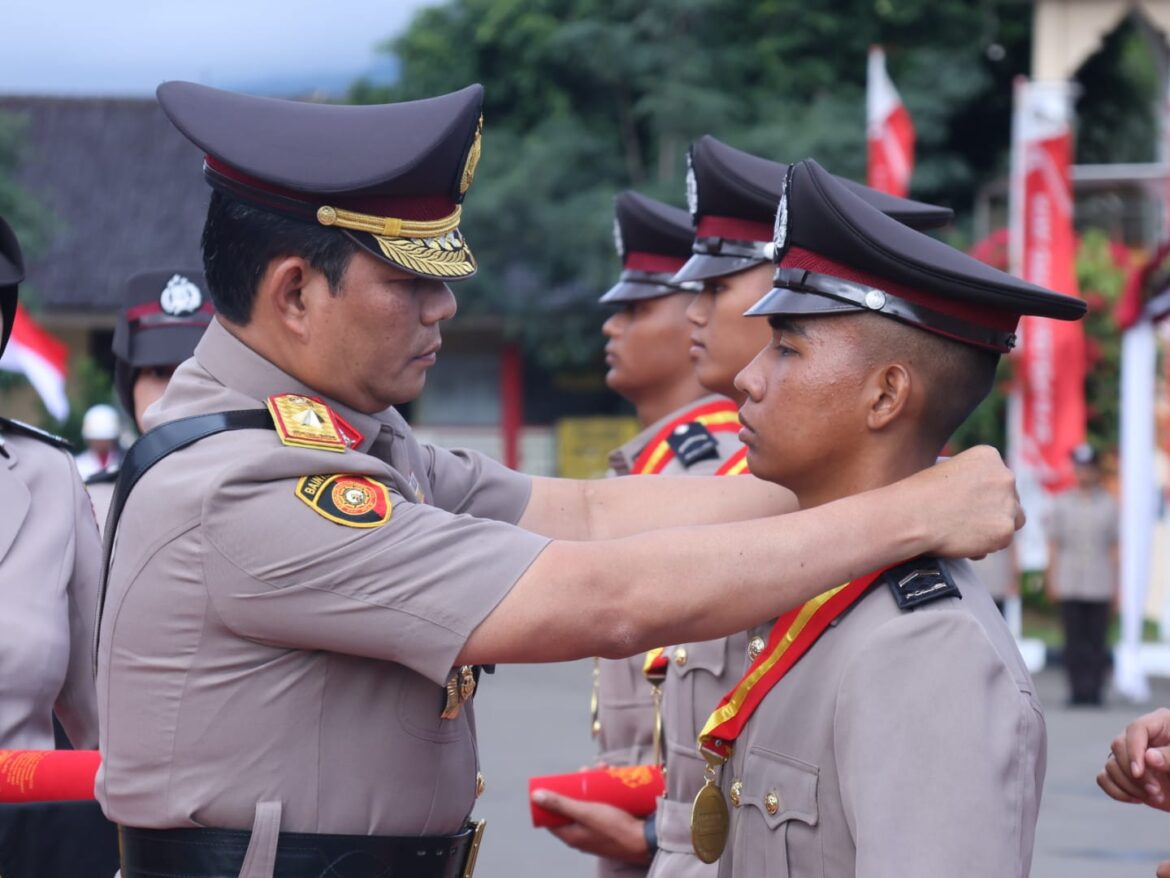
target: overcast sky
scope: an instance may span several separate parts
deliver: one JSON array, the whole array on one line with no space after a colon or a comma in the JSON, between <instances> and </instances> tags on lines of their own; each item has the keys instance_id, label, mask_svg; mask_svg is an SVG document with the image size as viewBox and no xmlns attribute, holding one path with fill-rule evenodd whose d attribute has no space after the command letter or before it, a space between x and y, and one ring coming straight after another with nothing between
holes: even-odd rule
<instances>
[{"instance_id":1,"label":"overcast sky","mask_svg":"<svg viewBox=\"0 0 1170 878\"><path fill-rule=\"evenodd\" d=\"M336 91L358 75L392 76L393 64L373 52L377 44L402 30L419 7L435 4L436 0L147 0L0 0L0 93L150 95L160 81L181 78L219 87L273 93L321 88Z\"/></svg>"}]
</instances>

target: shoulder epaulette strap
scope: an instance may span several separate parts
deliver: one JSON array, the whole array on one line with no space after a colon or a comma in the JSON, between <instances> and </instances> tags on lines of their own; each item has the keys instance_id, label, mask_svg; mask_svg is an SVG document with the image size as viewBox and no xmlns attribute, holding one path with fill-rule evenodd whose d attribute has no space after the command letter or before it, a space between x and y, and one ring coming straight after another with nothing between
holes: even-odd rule
<instances>
[{"instance_id":1,"label":"shoulder epaulette strap","mask_svg":"<svg viewBox=\"0 0 1170 878\"><path fill-rule=\"evenodd\" d=\"M634 474L658 474L675 457L676 451L669 440L679 428L695 423L701 426L707 434L740 430L736 403L728 399L720 399L692 407L671 420L660 429L636 457L632 469ZM706 458L706 454L697 460Z\"/></svg>"},{"instance_id":2,"label":"shoulder epaulette strap","mask_svg":"<svg viewBox=\"0 0 1170 878\"><path fill-rule=\"evenodd\" d=\"M248 409L200 415L180 419L166 423L142 435L127 452L119 470L106 522L94 649L95 666L113 545L121 513L130 492L138 481L148 470L167 456L200 440L225 431L244 429L276 429L273 416L267 409Z\"/></svg>"},{"instance_id":3,"label":"shoulder epaulette strap","mask_svg":"<svg viewBox=\"0 0 1170 878\"><path fill-rule=\"evenodd\" d=\"M883 575L899 608L904 611L911 610L923 604L946 597L962 597L961 593L950 574L946 564L938 558L924 556L891 568Z\"/></svg>"},{"instance_id":4,"label":"shoulder epaulette strap","mask_svg":"<svg viewBox=\"0 0 1170 878\"><path fill-rule=\"evenodd\" d=\"M120 471L119 466L105 468L84 478L84 485L106 484L116 482Z\"/></svg>"},{"instance_id":5,"label":"shoulder epaulette strap","mask_svg":"<svg viewBox=\"0 0 1170 878\"><path fill-rule=\"evenodd\" d=\"M64 438L20 421L0 417L0 431L4 431L27 436L60 448L72 451L74 447L70 441Z\"/></svg>"}]
</instances>

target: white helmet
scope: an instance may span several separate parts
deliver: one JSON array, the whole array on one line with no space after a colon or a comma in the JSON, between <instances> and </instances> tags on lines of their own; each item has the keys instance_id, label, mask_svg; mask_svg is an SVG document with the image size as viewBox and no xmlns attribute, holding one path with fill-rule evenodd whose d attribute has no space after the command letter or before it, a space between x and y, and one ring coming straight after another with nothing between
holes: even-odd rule
<instances>
[{"instance_id":1,"label":"white helmet","mask_svg":"<svg viewBox=\"0 0 1170 878\"><path fill-rule=\"evenodd\" d=\"M112 406L105 404L98 404L88 409L84 416L82 426L82 435L85 440L116 440L120 433L120 422L118 414Z\"/></svg>"}]
</instances>

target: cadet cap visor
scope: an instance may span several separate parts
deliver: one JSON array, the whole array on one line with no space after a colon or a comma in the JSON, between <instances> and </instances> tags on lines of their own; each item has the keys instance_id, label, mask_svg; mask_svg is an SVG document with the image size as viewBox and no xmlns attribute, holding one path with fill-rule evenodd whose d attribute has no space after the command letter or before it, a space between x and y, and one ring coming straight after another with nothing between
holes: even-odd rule
<instances>
[{"instance_id":1,"label":"cadet cap visor","mask_svg":"<svg viewBox=\"0 0 1170 878\"><path fill-rule=\"evenodd\" d=\"M693 255L674 280L700 282L737 273L770 261L773 221L788 166L734 148L708 135L694 142L688 155L688 198L695 224ZM845 186L879 210L899 221L915 228L931 228L944 225L953 219L953 211L947 208L889 195L844 178L836 178Z\"/></svg>"},{"instance_id":2,"label":"cadet cap visor","mask_svg":"<svg viewBox=\"0 0 1170 878\"><path fill-rule=\"evenodd\" d=\"M775 288L747 311L744 316L821 316L871 311L966 344L1005 353L1013 347L1019 317L1026 314L1068 320L1079 319L1087 311L1084 301L1052 292L1000 271L884 215L810 159L791 167L777 213L773 245L779 264L774 281Z\"/></svg>"},{"instance_id":3,"label":"cadet cap visor","mask_svg":"<svg viewBox=\"0 0 1170 878\"><path fill-rule=\"evenodd\" d=\"M0 317L3 321L3 327L0 333L0 354L2 354L12 331L16 310L19 283L24 279L24 267L22 254L14 232L4 219L0 216Z\"/></svg>"},{"instance_id":4,"label":"cadet cap visor","mask_svg":"<svg viewBox=\"0 0 1170 878\"><path fill-rule=\"evenodd\" d=\"M460 232L461 204L472 181L481 151L482 87L477 84L441 97L395 104L360 106L315 104L242 95L184 82L167 82L157 89L160 106L180 131L205 152L204 175L212 187L249 204L296 219L338 229L377 258L416 276L448 280L471 277L477 265Z\"/></svg>"},{"instance_id":5,"label":"cadet cap visor","mask_svg":"<svg viewBox=\"0 0 1170 878\"><path fill-rule=\"evenodd\" d=\"M652 299L700 289L698 285L672 283L672 277L685 262L690 253L693 234L690 216L686 211L627 189L615 198L614 244L624 266L617 283L599 299L602 304L615 304Z\"/></svg>"}]
</instances>

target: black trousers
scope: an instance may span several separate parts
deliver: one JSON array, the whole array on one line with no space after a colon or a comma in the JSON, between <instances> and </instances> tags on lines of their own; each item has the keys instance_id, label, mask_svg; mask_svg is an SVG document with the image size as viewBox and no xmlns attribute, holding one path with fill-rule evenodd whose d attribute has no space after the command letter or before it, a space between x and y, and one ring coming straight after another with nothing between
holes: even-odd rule
<instances>
[{"instance_id":1,"label":"black trousers","mask_svg":"<svg viewBox=\"0 0 1170 878\"><path fill-rule=\"evenodd\" d=\"M1070 701L1074 704L1098 704L1102 702L1104 684L1110 661L1106 640L1111 611L1110 601L1064 600L1061 604L1061 616L1064 629L1064 661L1070 685Z\"/></svg>"}]
</instances>

